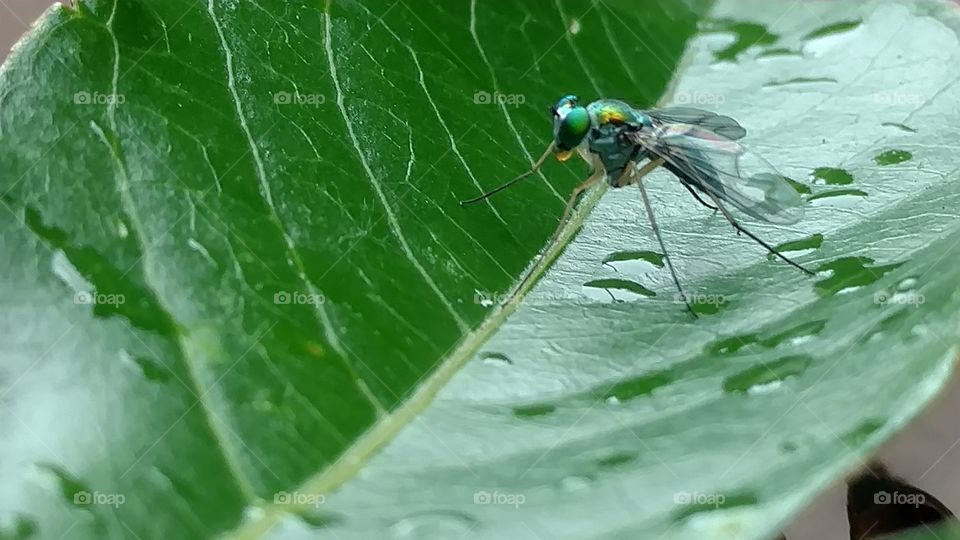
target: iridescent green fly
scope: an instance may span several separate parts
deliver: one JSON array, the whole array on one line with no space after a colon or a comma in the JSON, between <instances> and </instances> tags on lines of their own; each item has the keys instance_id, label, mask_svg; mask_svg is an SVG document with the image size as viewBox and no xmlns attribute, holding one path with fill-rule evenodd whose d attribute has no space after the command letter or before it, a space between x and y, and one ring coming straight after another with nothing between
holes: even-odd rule
<instances>
[{"instance_id":1,"label":"iridescent green fly","mask_svg":"<svg viewBox=\"0 0 960 540\"><path fill-rule=\"evenodd\" d=\"M659 243L674 282L689 311L696 315L686 298L665 248L642 179L657 167L664 166L703 205L722 214L738 233L744 234L784 261L810 275L814 273L789 259L741 225L726 208L728 204L752 218L776 224L791 224L801 220L803 213L802 201L796 190L768 162L748 151L738 142L747 132L735 119L695 108L673 107L639 110L619 100L603 99L582 106L576 96L566 95L550 109L554 124L554 140L529 171L480 196L460 203L464 205L480 201L535 173L552 153L562 162L576 152L593 168L590 176L575 188L570 196L558 227L544 253L555 243L579 197L584 191L603 180L615 188L638 184L652 229Z\"/></svg>"}]
</instances>

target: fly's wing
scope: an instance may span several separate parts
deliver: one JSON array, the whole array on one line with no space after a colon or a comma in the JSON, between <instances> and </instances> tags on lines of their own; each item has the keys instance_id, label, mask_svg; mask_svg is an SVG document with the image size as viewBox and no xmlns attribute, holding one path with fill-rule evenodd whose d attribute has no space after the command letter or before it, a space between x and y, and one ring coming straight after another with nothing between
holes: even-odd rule
<instances>
[{"instance_id":1,"label":"fly's wing","mask_svg":"<svg viewBox=\"0 0 960 540\"><path fill-rule=\"evenodd\" d=\"M798 193L774 167L757 155L747 151L740 143L695 125L669 124L631 133L632 140L646 149L651 153L664 159L664 167L679 177L681 181L717 198L753 218L777 224L791 224L801 220L803 213L802 201Z\"/></svg>"},{"instance_id":2,"label":"fly's wing","mask_svg":"<svg viewBox=\"0 0 960 540\"><path fill-rule=\"evenodd\" d=\"M746 134L746 130L733 118L716 114L716 113L700 109L688 107L667 107L641 111L659 124L682 124L696 126L704 130L712 132L726 139L735 140L743 138Z\"/></svg>"}]
</instances>

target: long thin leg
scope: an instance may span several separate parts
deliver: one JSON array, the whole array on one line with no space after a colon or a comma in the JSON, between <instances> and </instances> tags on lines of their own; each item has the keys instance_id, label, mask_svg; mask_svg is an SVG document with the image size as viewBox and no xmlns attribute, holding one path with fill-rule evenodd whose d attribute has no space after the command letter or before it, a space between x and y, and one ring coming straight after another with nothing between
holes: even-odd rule
<instances>
[{"instance_id":1,"label":"long thin leg","mask_svg":"<svg viewBox=\"0 0 960 540\"><path fill-rule=\"evenodd\" d=\"M625 187L639 182L648 174L658 167L664 164L664 158L657 158L650 161L639 168L632 168L629 163L615 184L619 187Z\"/></svg>"},{"instance_id":2,"label":"long thin leg","mask_svg":"<svg viewBox=\"0 0 960 540\"><path fill-rule=\"evenodd\" d=\"M478 202L487 198L511 186L521 180L535 173L543 164L555 148L555 143L551 142L539 159L533 164L529 170L519 175L507 182L491 190L471 199L460 201L461 207Z\"/></svg>"},{"instance_id":3,"label":"long thin leg","mask_svg":"<svg viewBox=\"0 0 960 540\"><path fill-rule=\"evenodd\" d=\"M639 187L649 221L663 253L664 259L666 262L674 282L685 305L694 318L699 318L689 303L680 283L669 256L667 252L654 216L653 210L642 182L637 182Z\"/></svg>"},{"instance_id":4,"label":"long thin leg","mask_svg":"<svg viewBox=\"0 0 960 540\"><path fill-rule=\"evenodd\" d=\"M746 229L735 220L714 194L708 194L728 221L738 233L742 232L759 244L767 249L768 251L794 267L810 275L816 275L815 273L807 269L783 255L777 250Z\"/></svg>"},{"instance_id":5,"label":"long thin leg","mask_svg":"<svg viewBox=\"0 0 960 540\"><path fill-rule=\"evenodd\" d=\"M715 212L718 211L718 208L705 202L693 188L688 184L684 182L680 182L695 198L699 203Z\"/></svg>"},{"instance_id":6,"label":"long thin leg","mask_svg":"<svg viewBox=\"0 0 960 540\"><path fill-rule=\"evenodd\" d=\"M568 199L561 218L545 249L541 253L535 264L530 267L530 269L521 281L517 289L521 290L558 239L567 222L580 195L585 191L599 182L604 176L603 168L598 166L590 176L575 188Z\"/></svg>"}]
</instances>

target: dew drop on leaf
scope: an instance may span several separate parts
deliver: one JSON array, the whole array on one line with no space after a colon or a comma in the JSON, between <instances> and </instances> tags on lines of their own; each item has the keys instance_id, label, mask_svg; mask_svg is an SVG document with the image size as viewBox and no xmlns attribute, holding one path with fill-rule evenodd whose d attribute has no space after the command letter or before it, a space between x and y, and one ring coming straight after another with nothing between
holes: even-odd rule
<instances>
[{"instance_id":1,"label":"dew drop on leaf","mask_svg":"<svg viewBox=\"0 0 960 540\"><path fill-rule=\"evenodd\" d=\"M481 357L484 364L498 366L503 366L512 365L513 362L506 354L497 352L486 352L481 354Z\"/></svg>"},{"instance_id":2,"label":"dew drop on leaf","mask_svg":"<svg viewBox=\"0 0 960 540\"><path fill-rule=\"evenodd\" d=\"M390 528L393 538L398 539L445 538L460 538L466 535L478 525L475 519L463 513L452 512L426 512L405 517L394 523Z\"/></svg>"},{"instance_id":3,"label":"dew drop on leaf","mask_svg":"<svg viewBox=\"0 0 960 540\"><path fill-rule=\"evenodd\" d=\"M566 491L576 491L588 488L592 481L591 479L585 476L569 476L562 479L561 484L562 489Z\"/></svg>"}]
</instances>

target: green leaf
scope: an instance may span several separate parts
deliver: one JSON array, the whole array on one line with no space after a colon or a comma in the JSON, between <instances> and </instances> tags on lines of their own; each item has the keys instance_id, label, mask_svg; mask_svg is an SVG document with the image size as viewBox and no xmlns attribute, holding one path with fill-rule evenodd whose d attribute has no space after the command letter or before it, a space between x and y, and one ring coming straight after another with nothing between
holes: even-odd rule
<instances>
[{"instance_id":1,"label":"green leaf","mask_svg":"<svg viewBox=\"0 0 960 540\"><path fill-rule=\"evenodd\" d=\"M650 106L663 94L705 2L658 2L641 11L625 0L585 7L569 0L546 6L504 2L354 2L80 0L75 7L53 6L7 61L0 78L0 242L3 247L0 388L2 536L204 538L258 522L258 507L304 502L291 492L318 477L335 487L408 422L504 316L492 306L506 294L554 229L569 191L581 178L583 167L554 164L507 195L467 209L457 204L526 169L551 138L546 108L567 91L616 94Z\"/></svg>"},{"instance_id":2,"label":"green leaf","mask_svg":"<svg viewBox=\"0 0 960 540\"><path fill-rule=\"evenodd\" d=\"M635 189L610 190L589 199L566 237L581 229L552 267L474 358L440 391L432 405L335 492L319 479L301 489L329 493L321 512L337 519L319 528L275 506L239 530L241 538L268 529L275 538L460 538L771 538L819 492L861 466L866 457L924 407L950 377L960 321L955 260L960 254L957 175L948 144L960 124L958 76L939 67L960 61L957 15L939 3L859 2L805 3L731 0L715 6L714 19L762 26L778 40L766 46L799 51L799 55L765 55L763 47L746 47L734 61L715 58L735 37L726 31L704 33L693 42L672 94L672 102L714 107L740 120L751 132L745 142L817 196L841 187L866 194L816 198L808 204L806 219L788 228L751 224L749 228L773 244L792 242L790 256L819 273L811 278L778 261L768 261L762 248L735 234L721 216L708 213L667 173L656 173L646 181L671 256L689 296L716 311L694 321L677 301L668 269L614 253L658 251ZM615 289L595 291L600 280L623 280L657 293L651 298ZM874 159L893 150L910 152L912 159L883 166ZM844 171L842 187L824 180L828 170ZM798 74L824 82L767 83L796 79Z\"/></svg>"},{"instance_id":3,"label":"green leaf","mask_svg":"<svg viewBox=\"0 0 960 540\"><path fill-rule=\"evenodd\" d=\"M789 255L822 273L811 279L776 261L697 204L668 174L655 173L648 181L670 256L702 317L694 322L676 301L668 271L649 257L618 257L621 253L658 253L635 189L595 191L562 236L567 250L522 303L510 297L511 286L553 230L565 198L585 170L551 163L542 174L483 204L464 209L456 203L523 171L551 137L544 109L563 93L619 97L647 107L663 94L703 8L696 2L529 3L279 2L103 0L52 9L6 65L0 80L0 167L6 212L0 212L5 346L0 371L0 418L9 431L0 446L3 535L52 537L322 537L337 538L582 537L767 538L814 496L914 416L948 379L957 331L957 176L942 140L955 139L957 78L938 67L960 61L955 15L926 2L719 2L674 80L672 101L729 113L751 130L747 143L810 191L807 219L789 229L749 225L772 244L822 237L822 242ZM814 170L847 172L844 195Z\"/></svg>"}]
</instances>

